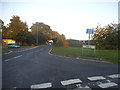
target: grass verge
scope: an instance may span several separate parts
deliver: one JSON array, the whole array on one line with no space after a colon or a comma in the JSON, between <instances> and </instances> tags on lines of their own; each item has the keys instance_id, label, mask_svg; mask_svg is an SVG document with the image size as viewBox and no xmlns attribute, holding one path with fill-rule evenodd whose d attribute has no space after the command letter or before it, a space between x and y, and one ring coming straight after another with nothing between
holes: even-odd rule
<instances>
[{"instance_id":1,"label":"grass verge","mask_svg":"<svg viewBox=\"0 0 120 90\"><path fill-rule=\"evenodd\" d=\"M9 50L5 49L0 49L0 52L4 53L3 54L11 52Z\"/></svg>"},{"instance_id":2,"label":"grass verge","mask_svg":"<svg viewBox=\"0 0 120 90\"><path fill-rule=\"evenodd\" d=\"M77 58L75 57L88 58L93 59L94 58L96 60L101 60L111 62L113 63L120 63L120 61L118 62L119 59L118 58L118 50L95 50L95 54L94 55L94 50L90 49L87 49L83 48L85 49L78 47L53 47L52 51L50 52L53 54L61 55L64 56L73 57Z\"/></svg>"}]
</instances>

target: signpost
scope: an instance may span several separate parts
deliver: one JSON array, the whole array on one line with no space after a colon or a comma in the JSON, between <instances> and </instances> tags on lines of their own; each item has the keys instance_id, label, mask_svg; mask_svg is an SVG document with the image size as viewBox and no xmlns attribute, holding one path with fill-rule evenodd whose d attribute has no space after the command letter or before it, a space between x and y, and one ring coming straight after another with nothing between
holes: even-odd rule
<instances>
[{"instance_id":1,"label":"signpost","mask_svg":"<svg viewBox=\"0 0 120 90\"><path fill-rule=\"evenodd\" d=\"M94 30L92 29L87 29L86 32L88 34L93 34L94 32Z\"/></svg>"},{"instance_id":2,"label":"signpost","mask_svg":"<svg viewBox=\"0 0 120 90\"><path fill-rule=\"evenodd\" d=\"M95 54L95 49L96 49L95 45L83 45L82 48L84 48L94 49L94 56ZM83 49L82 50L82 55L83 53Z\"/></svg>"},{"instance_id":3,"label":"signpost","mask_svg":"<svg viewBox=\"0 0 120 90\"><path fill-rule=\"evenodd\" d=\"M90 45L90 34L93 34L94 32L94 30L92 29L88 29L87 28L86 33L89 34L89 38L88 45Z\"/></svg>"},{"instance_id":4,"label":"signpost","mask_svg":"<svg viewBox=\"0 0 120 90\"><path fill-rule=\"evenodd\" d=\"M83 45L83 48L85 48L94 49L94 54L95 56L95 46L94 45L90 45L90 33L91 34L95 33L94 32L94 30L92 29L86 29L86 33L89 34L89 36L88 45ZM83 54L83 49L82 51ZM89 51L89 50L88 49L88 51Z\"/></svg>"}]
</instances>

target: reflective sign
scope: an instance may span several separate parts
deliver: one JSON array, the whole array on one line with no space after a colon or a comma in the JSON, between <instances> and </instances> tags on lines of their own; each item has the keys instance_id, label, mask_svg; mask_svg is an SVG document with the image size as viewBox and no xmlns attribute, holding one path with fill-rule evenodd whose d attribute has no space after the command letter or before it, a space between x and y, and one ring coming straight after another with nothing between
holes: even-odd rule
<instances>
[{"instance_id":1,"label":"reflective sign","mask_svg":"<svg viewBox=\"0 0 120 90\"><path fill-rule=\"evenodd\" d=\"M94 30L92 29L87 29L86 32L88 34L93 34L94 32Z\"/></svg>"}]
</instances>

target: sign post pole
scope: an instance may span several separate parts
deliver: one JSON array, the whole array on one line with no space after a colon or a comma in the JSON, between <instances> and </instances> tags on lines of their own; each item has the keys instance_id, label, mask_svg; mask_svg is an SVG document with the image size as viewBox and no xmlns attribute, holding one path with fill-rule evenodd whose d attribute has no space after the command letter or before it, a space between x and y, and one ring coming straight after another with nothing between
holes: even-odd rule
<instances>
[{"instance_id":1,"label":"sign post pole","mask_svg":"<svg viewBox=\"0 0 120 90\"><path fill-rule=\"evenodd\" d=\"M94 32L94 30L92 29L88 29L87 28L86 33L89 34L88 45L88 53L89 55L90 43L90 34L93 34Z\"/></svg>"},{"instance_id":2,"label":"sign post pole","mask_svg":"<svg viewBox=\"0 0 120 90\"><path fill-rule=\"evenodd\" d=\"M90 52L90 50L89 52L90 46L90 34L89 32L89 36L88 47L88 56Z\"/></svg>"},{"instance_id":3,"label":"sign post pole","mask_svg":"<svg viewBox=\"0 0 120 90\"><path fill-rule=\"evenodd\" d=\"M95 51L96 47L94 49L94 54L95 56Z\"/></svg>"}]
</instances>

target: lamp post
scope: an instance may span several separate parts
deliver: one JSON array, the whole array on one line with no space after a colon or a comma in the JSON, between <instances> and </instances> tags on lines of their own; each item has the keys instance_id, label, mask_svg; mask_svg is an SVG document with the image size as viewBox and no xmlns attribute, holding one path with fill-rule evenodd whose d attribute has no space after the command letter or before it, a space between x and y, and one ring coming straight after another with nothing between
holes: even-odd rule
<instances>
[{"instance_id":1,"label":"lamp post","mask_svg":"<svg viewBox=\"0 0 120 90\"><path fill-rule=\"evenodd\" d=\"M36 43L38 47L38 25L37 27L37 32Z\"/></svg>"},{"instance_id":2,"label":"lamp post","mask_svg":"<svg viewBox=\"0 0 120 90\"><path fill-rule=\"evenodd\" d=\"M36 44L38 47L38 41L39 43L38 38L38 29L39 23L36 23L36 28L37 32L35 33L37 33L36 38Z\"/></svg>"}]
</instances>

